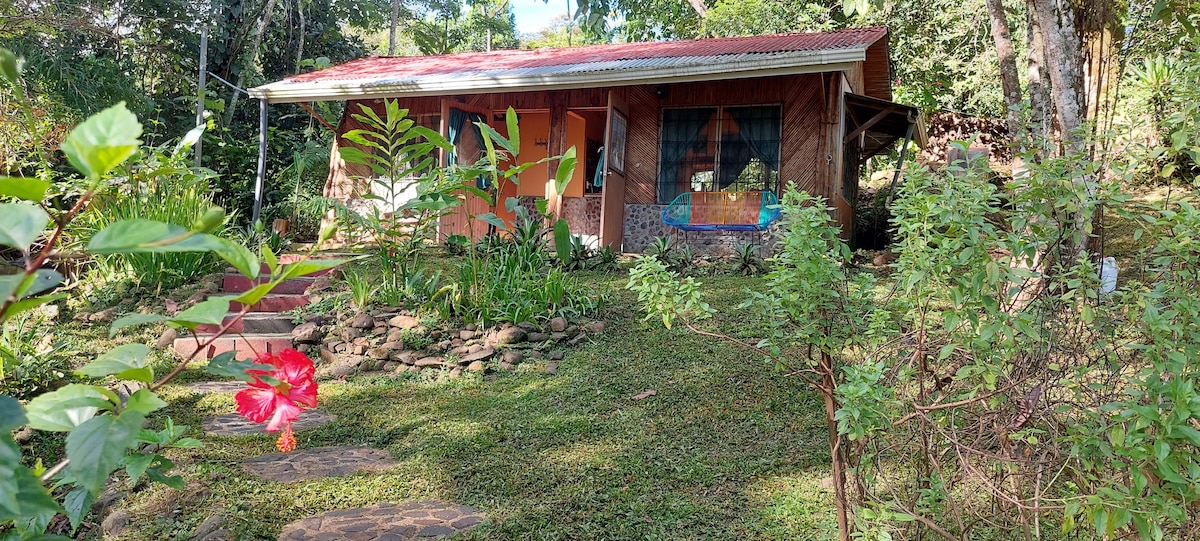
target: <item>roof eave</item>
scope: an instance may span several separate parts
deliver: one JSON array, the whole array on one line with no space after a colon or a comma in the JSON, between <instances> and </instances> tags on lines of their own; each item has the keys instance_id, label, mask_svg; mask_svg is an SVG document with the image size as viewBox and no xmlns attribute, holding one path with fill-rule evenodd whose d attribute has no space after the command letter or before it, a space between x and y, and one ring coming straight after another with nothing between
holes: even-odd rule
<instances>
[{"instance_id":1,"label":"roof eave","mask_svg":"<svg viewBox=\"0 0 1200 541\"><path fill-rule=\"evenodd\" d=\"M458 79L453 80L432 78L426 81L375 84L359 81L316 83L290 83L283 81L249 89L249 96L272 103L284 103L405 97L533 91L723 80L840 71L851 68L855 62L865 61L868 45L831 51L806 52L802 55L777 55L758 60L703 64L665 68L651 67L618 70L541 75Z\"/></svg>"}]
</instances>

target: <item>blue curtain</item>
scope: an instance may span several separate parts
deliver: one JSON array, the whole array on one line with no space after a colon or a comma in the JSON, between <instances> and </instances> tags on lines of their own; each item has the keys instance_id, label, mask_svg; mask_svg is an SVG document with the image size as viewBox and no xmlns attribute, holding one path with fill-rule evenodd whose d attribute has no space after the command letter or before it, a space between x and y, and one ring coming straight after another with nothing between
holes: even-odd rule
<instances>
[{"instance_id":1,"label":"blue curtain","mask_svg":"<svg viewBox=\"0 0 1200 541\"><path fill-rule=\"evenodd\" d=\"M454 108L450 108L448 122L448 140L453 146L448 155L448 164L457 164L460 142L467 143L463 139L464 132L471 134L471 147L482 150L483 146L481 130L475 122L485 122L486 118L478 113L470 113ZM489 185L489 178L485 175L481 175L476 179L477 185L481 189L487 189ZM474 165L475 160L471 160L470 165Z\"/></svg>"},{"instance_id":2,"label":"blue curtain","mask_svg":"<svg viewBox=\"0 0 1200 541\"><path fill-rule=\"evenodd\" d=\"M599 154L599 158L598 165L595 171L593 179L593 187L603 187L604 173L606 164L605 160L606 156L605 148L601 147Z\"/></svg>"},{"instance_id":3,"label":"blue curtain","mask_svg":"<svg viewBox=\"0 0 1200 541\"><path fill-rule=\"evenodd\" d=\"M664 109L660 153L660 166L658 186L658 199L660 203L669 203L678 193L678 176L682 163L689 150L697 144L704 141L704 132L717 108L691 108L687 109Z\"/></svg>"},{"instance_id":4,"label":"blue curtain","mask_svg":"<svg viewBox=\"0 0 1200 541\"><path fill-rule=\"evenodd\" d=\"M718 168L718 190L722 190L734 183L752 159L753 155L752 149L744 140L742 134L734 134L724 133L722 137Z\"/></svg>"},{"instance_id":5,"label":"blue curtain","mask_svg":"<svg viewBox=\"0 0 1200 541\"><path fill-rule=\"evenodd\" d=\"M750 106L748 107L730 107L726 109L738 128L737 132L742 145L735 145L733 157L739 158L731 161L733 166L744 158L739 167L728 178L730 182L738 177L752 157L757 158L773 171L778 171L780 165L781 111L779 106ZM723 170L721 176L722 188L726 185L727 176ZM724 165L724 149L721 163Z\"/></svg>"}]
</instances>

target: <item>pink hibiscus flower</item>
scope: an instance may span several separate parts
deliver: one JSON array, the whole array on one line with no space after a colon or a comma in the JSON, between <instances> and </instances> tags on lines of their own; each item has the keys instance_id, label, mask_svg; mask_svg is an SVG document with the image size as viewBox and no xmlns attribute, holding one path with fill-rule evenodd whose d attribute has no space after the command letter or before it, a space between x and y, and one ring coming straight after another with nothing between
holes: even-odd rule
<instances>
[{"instance_id":1,"label":"pink hibiscus flower","mask_svg":"<svg viewBox=\"0 0 1200 541\"><path fill-rule=\"evenodd\" d=\"M261 364L268 364L276 368L270 371L250 370L246 372L254 379L249 383L250 388L240 391L235 397L237 411L248 419L258 423L268 422L266 429L270 433L283 430L277 445L284 453L295 448L295 442L290 423L297 419L303 408L314 408L317 404L317 385L313 378L315 371L313 361L297 350L287 349L276 355L260 354L255 361ZM259 376L277 380L278 384L272 384L262 381Z\"/></svg>"}]
</instances>

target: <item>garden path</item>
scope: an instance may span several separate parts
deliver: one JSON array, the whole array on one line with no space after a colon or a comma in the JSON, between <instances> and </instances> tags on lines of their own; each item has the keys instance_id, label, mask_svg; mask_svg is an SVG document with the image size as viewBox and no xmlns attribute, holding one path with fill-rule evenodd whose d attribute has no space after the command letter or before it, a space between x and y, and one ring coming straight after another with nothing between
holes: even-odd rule
<instances>
[{"instance_id":1,"label":"garden path","mask_svg":"<svg viewBox=\"0 0 1200 541\"><path fill-rule=\"evenodd\" d=\"M443 538L473 528L487 517L475 508L434 500L417 501L387 502L355 508L332 510L295 521L285 526L279 536L279 541L309 541L332 540L367 541L421 541ZM244 461L241 466L248 473L271 481L285 483L384 470L397 465L386 451L363 446L327 446L282 453L272 453ZM236 413L206 417L202 423L208 436L239 436L265 434L263 425L251 422ZM295 431L311 429L336 421L336 416L317 410L307 410L292 424ZM202 382L189 386L195 393L231 393L245 387L241 382Z\"/></svg>"}]
</instances>

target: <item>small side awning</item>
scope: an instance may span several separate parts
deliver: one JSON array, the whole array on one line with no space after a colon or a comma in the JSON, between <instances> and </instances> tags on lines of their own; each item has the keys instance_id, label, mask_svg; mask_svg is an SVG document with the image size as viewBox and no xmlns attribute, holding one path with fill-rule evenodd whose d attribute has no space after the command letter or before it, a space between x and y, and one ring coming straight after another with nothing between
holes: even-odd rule
<instances>
[{"instance_id":1,"label":"small side awning","mask_svg":"<svg viewBox=\"0 0 1200 541\"><path fill-rule=\"evenodd\" d=\"M846 134L844 138L844 144L862 136L863 143L859 158L863 161L871 157L888 151L892 144L899 140L910 138L923 148L927 143L927 136L924 116L918 108L889 101L851 93L846 93L845 101Z\"/></svg>"}]
</instances>

